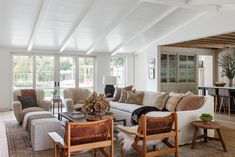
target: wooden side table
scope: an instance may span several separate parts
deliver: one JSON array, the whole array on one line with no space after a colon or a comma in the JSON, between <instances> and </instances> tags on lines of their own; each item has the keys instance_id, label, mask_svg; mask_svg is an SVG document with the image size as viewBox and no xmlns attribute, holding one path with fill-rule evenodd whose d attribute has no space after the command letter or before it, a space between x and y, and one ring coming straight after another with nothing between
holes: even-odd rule
<instances>
[{"instance_id":1,"label":"wooden side table","mask_svg":"<svg viewBox=\"0 0 235 157\"><path fill-rule=\"evenodd\" d=\"M196 145L196 140L202 138L204 138L204 143L207 143L209 138L209 140L216 140L221 142L223 149L226 152L227 151L226 146L221 133L220 130L222 127L221 125L215 122L208 122L206 123L202 121L193 121L191 124L195 127L192 143L192 147L190 148L194 149ZM219 137L220 138L208 137L207 131L208 129L212 129L216 130L217 133ZM199 129L203 129L204 130L204 134L203 135L199 135L199 137L197 134Z\"/></svg>"},{"instance_id":2,"label":"wooden side table","mask_svg":"<svg viewBox=\"0 0 235 157\"><path fill-rule=\"evenodd\" d=\"M59 105L58 106L58 113L61 112L62 112L62 99L60 98L53 98L52 101L52 112L54 115L55 104Z\"/></svg>"}]
</instances>

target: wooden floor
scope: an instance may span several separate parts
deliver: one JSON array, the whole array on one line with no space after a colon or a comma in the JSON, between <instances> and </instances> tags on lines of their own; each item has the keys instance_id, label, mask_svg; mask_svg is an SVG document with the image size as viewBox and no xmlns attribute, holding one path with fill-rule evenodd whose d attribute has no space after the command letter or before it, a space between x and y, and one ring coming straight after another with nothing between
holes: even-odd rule
<instances>
[{"instance_id":1,"label":"wooden floor","mask_svg":"<svg viewBox=\"0 0 235 157\"><path fill-rule=\"evenodd\" d=\"M225 127L222 129L222 133L224 137L226 144L235 148L235 114L231 114L231 115L229 118L227 115L223 115L215 114L215 121L223 125ZM4 112L0 112L0 157L8 157L8 152L7 141L5 133L5 128L4 121L15 120L14 114L13 111L8 111Z\"/></svg>"}]
</instances>

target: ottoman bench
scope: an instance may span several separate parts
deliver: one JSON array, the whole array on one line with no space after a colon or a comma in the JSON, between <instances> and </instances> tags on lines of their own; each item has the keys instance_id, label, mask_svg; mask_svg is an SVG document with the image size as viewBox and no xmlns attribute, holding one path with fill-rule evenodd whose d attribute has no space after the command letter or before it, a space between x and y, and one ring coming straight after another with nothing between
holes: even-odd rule
<instances>
[{"instance_id":1,"label":"ottoman bench","mask_svg":"<svg viewBox=\"0 0 235 157\"><path fill-rule=\"evenodd\" d=\"M53 143L52 142L49 138L48 136L48 132L56 132L59 134L61 134L62 130L61 123L55 118L43 118L41 119L35 119L31 121L31 131L30 129L31 135L31 141L34 152L35 151L43 150L52 148L53 147Z\"/></svg>"}]
</instances>

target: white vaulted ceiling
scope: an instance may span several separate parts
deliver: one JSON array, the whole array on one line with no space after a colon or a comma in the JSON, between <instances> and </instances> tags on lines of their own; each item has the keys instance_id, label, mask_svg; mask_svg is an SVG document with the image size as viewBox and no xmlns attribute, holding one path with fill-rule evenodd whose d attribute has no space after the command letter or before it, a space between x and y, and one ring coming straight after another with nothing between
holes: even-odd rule
<instances>
[{"instance_id":1,"label":"white vaulted ceiling","mask_svg":"<svg viewBox=\"0 0 235 157\"><path fill-rule=\"evenodd\" d=\"M131 53L139 51L154 41L162 39L171 33L175 32L179 28L197 20L209 12L221 12L235 9L235 0L0 0L0 47L23 48L29 51L34 50L51 50L60 52L73 51L86 54L87 53L100 52L116 54L117 53Z\"/></svg>"}]
</instances>

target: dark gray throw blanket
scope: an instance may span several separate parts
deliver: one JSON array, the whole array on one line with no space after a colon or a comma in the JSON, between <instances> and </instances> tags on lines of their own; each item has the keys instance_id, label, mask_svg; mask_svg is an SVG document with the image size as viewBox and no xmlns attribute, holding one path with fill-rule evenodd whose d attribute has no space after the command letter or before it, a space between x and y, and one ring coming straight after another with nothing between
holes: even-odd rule
<instances>
[{"instance_id":1,"label":"dark gray throw blanket","mask_svg":"<svg viewBox=\"0 0 235 157\"><path fill-rule=\"evenodd\" d=\"M156 108L157 107L149 106L144 106L142 107L137 109L133 111L131 118L131 121L132 125L137 125L139 124L139 120L142 115L144 114L144 115L148 113L148 112L155 111L162 111Z\"/></svg>"},{"instance_id":2,"label":"dark gray throw blanket","mask_svg":"<svg viewBox=\"0 0 235 157\"><path fill-rule=\"evenodd\" d=\"M27 131L30 138L31 136L31 121L35 119L51 118L56 118L52 115L54 114L47 113L49 114L35 115L33 115L28 118L27 125Z\"/></svg>"}]
</instances>

